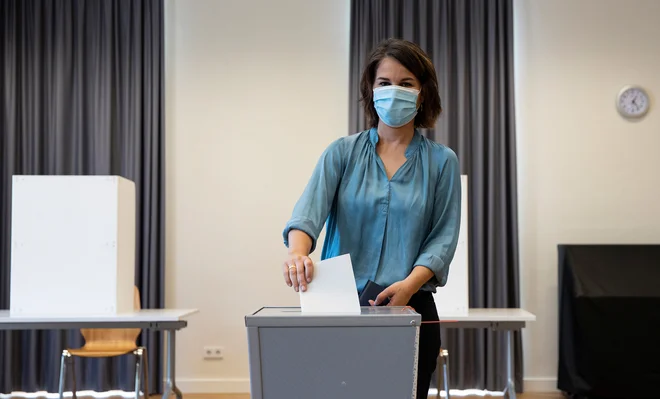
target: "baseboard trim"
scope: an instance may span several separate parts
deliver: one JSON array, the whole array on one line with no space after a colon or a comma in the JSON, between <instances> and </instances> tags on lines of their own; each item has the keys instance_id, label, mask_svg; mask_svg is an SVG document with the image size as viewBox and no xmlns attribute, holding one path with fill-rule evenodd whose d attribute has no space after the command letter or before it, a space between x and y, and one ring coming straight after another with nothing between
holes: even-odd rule
<instances>
[{"instance_id":1,"label":"baseboard trim","mask_svg":"<svg viewBox=\"0 0 660 399\"><path fill-rule=\"evenodd\" d=\"M250 389L249 378L177 378L176 383L180 390L185 393L199 394L230 393L249 393Z\"/></svg>"},{"instance_id":2,"label":"baseboard trim","mask_svg":"<svg viewBox=\"0 0 660 399\"><path fill-rule=\"evenodd\" d=\"M557 392L557 379L553 377L531 377L527 378L524 378L524 392L548 393Z\"/></svg>"},{"instance_id":3,"label":"baseboard trim","mask_svg":"<svg viewBox=\"0 0 660 399\"><path fill-rule=\"evenodd\" d=\"M177 384L183 393L201 394L228 393L249 393L250 389L249 378L177 378ZM525 392L549 393L557 391L557 382L556 378L548 377L532 377L524 379L524 388Z\"/></svg>"}]
</instances>

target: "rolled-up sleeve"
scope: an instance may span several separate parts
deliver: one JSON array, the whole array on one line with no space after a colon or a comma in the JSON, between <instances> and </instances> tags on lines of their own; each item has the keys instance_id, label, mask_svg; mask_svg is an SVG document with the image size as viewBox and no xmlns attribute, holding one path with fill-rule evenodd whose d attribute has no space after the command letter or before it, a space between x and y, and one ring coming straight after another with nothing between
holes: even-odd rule
<instances>
[{"instance_id":1,"label":"rolled-up sleeve","mask_svg":"<svg viewBox=\"0 0 660 399\"><path fill-rule=\"evenodd\" d=\"M318 237L324 225L330 211L343 171L343 139L338 139L326 148L317 163L310 179L295 206L291 216L284 229L283 234L284 244L289 247L288 234L293 229L304 231L312 240L312 245L310 253L315 250Z\"/></svg>"},{"instance_id":2,"label":"rolled-up sleeve","mask_svg":"<svg viewBox=\"0 0 660 399\"><path fill-rule=\"evenodd\" d=\"M442 286L446 284L450 264L454 256L458 241L461 213L461 192L460 169L456 154L451 149L446 149L447 157L442 170L436 183L431 229L420 250L414 266L424 266L433 271L435 277L429 282L436 286Z\"/></svg>"}]
</instances>

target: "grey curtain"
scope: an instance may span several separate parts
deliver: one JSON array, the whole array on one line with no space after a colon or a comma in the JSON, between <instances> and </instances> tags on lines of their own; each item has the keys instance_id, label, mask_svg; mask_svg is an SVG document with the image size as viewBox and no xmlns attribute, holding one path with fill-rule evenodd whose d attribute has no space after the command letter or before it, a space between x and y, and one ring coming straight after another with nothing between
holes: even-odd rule
<instances>
[{"instance_id":1,"label":"grey curtain","mask_svg":"<svg viewBox=\"0 0 660 399\"><path fill-rule=\"evenodd\" d=\"M164 304L164 76L164 17L162 0L0 0L0 158L0 308L7 309L9 305L10 261L10 226L11 176L15 174L42 174L119 175L135 181L137 197L137 233L136 278L144 308L161 308ZM79 347L83 342L78 330L0 333L0 392L25 391L42 391L57 392L60 354L65 347ZM118 389L133 390L133 356L111 359L76 360L78 389L102 391ZM161 334L144 332L139 339L149 350L151 392L159 392L162 379Z\"/></svg>"},{"instance_id":2,"label":"grey curtain","mask_svg":"<svg viewBox=\"0 0 660 399\"><path fill-rule=\"evenodd\" d=\"M513 0L353 0L351 13L349 134L364 130L366 124L359 100L359 80L369 52L381 40L392 37L410 40L421 46L431 57L438 75L443 111L435 129L423 131L426 136L457 151L463 173L469 175L469 241L470 307L519 307L519 289L516 176L513 68ZM452 388L500 390L505 387L505 343L503 334L480 331L456 331L443 329L443 345L450 352ZM522 389L522 357L520 337L516 333L514 361L517 389Z\"/></svg>"}]
</instances>

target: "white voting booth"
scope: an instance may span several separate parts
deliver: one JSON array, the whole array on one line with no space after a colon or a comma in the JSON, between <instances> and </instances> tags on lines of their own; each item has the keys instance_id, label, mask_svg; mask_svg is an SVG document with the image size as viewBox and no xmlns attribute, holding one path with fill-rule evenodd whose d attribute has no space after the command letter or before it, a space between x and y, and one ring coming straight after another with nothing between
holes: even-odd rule
<instances>
[{"instance_id":1,"label":"white voting booth","mask_svg":"<svg viewBox=\"0 0 660 399\"><path fill-rule=\"evenodd\" d=\"M59 315L101 316L132 312L135 263L136 200L134 182L115 176L14 176L12 183L12 228L10 312L12 316Z\"/></svg>"},{"instance_id":2,"label":"white voting booth","mask_svg":"<svg viewBox=\"0 0 660 399\"><path fill-rule=\"evenodd\" d=\"M458 242L454 257L450 265L447 283L444 287L439 287L434 295L434 299L438 313L444 316L464 316L468 314L469 310L468 253L468 177L462 174L461 179L462 196L461 207L461 221Z\"/></svg>"},{"instance_id":3,"label":"white voting booth","mask_svg":"<svg viewBox=\"0 0 660 399\"><path fill-rule=\"evenodd\" d=\"M181 398L182 394L177 386L175 368L176 332L187 326L187 319L197 309L157 309L133 310L135 275L136 219L136 190L133 182L119 176L14 176L12 181L11 272L10 310L0 310L0 330L88 329L140 329L155 331L166 331L166 346L162 349L166 364L166 376L162 399ZM147 369L144 347L133 352L139 359L136 368L135 390L137 396L142 386L141 371ZM73 366L65 360L69 352L63 351L60 369L60 398L64 393L67 369Z\"/></svg>"}]
</instances>

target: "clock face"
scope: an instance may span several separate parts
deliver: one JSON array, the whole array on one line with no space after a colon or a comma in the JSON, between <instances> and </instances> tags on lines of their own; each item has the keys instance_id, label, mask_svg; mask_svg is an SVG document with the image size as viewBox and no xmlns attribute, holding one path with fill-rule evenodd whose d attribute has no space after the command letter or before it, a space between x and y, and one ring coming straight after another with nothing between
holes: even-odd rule
<instances>
[{"instance_id":1,"label":"clock face","mask_svg":"<svg viewBox=\"0 0 660 399\"><path fill-rule=\"evenodd\" d=\"M629 87L622 89L617 98L617 107L619 111L623 116L633 118L640 117L646 114L649 108L650 104L649 98L647 94L643 89L636 87Z\"/></svg>"}]
</instances>

